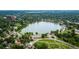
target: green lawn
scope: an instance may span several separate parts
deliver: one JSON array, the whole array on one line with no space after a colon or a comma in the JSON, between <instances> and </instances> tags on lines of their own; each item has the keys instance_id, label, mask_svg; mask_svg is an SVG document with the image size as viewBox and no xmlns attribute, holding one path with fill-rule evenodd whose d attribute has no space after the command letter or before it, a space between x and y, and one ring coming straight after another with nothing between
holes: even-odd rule
<instances>
[{"instance_id":1,"label":"green lawn","mask_svg":"<svg viewBox=\"0 0 79 59\"><path fill-rule=\"evenodd\" d=\"M55 40L41 39L43 40L40 40L33 45L38 49L69 49L71 47L61 42L59 42Z\"/></svg>"}]
</instances>

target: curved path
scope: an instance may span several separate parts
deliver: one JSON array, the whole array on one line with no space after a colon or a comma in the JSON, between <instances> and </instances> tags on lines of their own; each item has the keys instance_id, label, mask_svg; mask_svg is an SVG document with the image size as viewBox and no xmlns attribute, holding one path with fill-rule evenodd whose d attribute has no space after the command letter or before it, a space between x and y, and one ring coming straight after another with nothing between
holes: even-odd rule
<instances>
[{"instance_id":1,"label":"curved path","mask_svg":"<svg viewBox=\"0 0 79 59\"><path fill-rule=\"evenodd\" d=\"M46 39L55 40L59 42L61 42L67 45L69 45L71 49L79 49L79 47L76 46L66 42L61 40L58 40L58 39L55 35L54 38L44 38ZM28 44L32 46L33 46L34 43L40 40L42 40L41 37L40 39L36 39L33 41Z\"/></svg>"},{"instance_id":2,"label":"curved path","mask_svg":"<svg viewBox=\"0 0 79 59\"><path fill-rule=\"evenodd\" d=\"M59 39L55 36L54 36L56 41L58 41L70 46L72 50L73 49L79 49L79 47L76 46L66 42L62 40L57 40Z\"/></svg>"}]
</instances>

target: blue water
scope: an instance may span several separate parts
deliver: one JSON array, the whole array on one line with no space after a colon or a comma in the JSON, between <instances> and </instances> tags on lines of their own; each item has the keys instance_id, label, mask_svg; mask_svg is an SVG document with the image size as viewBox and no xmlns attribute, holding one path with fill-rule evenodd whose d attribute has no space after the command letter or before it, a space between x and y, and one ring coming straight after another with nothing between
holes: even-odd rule
<instances>
[{"instance_id":1,"label":"blue water","mask_svg":"<svg viewBox=\"0 0 79 59\"><path fill-rule=\"evenodd\" d=\"M43 33L49 33L50 31L54 31L59 30L63 27L58 24L49 22L35 22L37 23L30 24L26 27L23 29L22 28L22 33L29 32L33 32L33 33L37 32L42 34Z\"/></svg>"}]
</instances>

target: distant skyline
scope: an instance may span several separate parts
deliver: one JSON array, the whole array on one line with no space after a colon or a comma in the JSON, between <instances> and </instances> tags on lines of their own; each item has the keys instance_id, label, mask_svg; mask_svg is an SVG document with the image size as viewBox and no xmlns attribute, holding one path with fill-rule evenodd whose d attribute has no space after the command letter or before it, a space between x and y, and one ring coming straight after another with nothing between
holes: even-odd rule
<instances>
[{"instance_id":1,"label":"distant skyline","mask_svg":"<svg viewBox=\"0 0 79 59\"><path fill-rule=\"evenodd\" d=\"M65 14L79 14L79 10L0 10L0 15L4 15L8 14L12 15L17 14L21 14L34 13L45 13L58 14L62 13Z\"/></svg>"}]
</instances>

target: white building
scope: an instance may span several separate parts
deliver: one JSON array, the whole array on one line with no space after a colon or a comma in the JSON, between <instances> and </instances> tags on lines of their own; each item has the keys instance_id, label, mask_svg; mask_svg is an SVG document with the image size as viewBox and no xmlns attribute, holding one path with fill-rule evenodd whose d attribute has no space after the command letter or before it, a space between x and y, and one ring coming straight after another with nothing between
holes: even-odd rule
<instances>
[{"instance_id":1,"label":"white building","mask_svg":"<svg viewBox=\"0 0 79 59\"><path fill-rule=\"evenodd\" d=\"M75 34L79 34L79 30L77 29L75 29Z\"/></svg>"}]
</instances>

